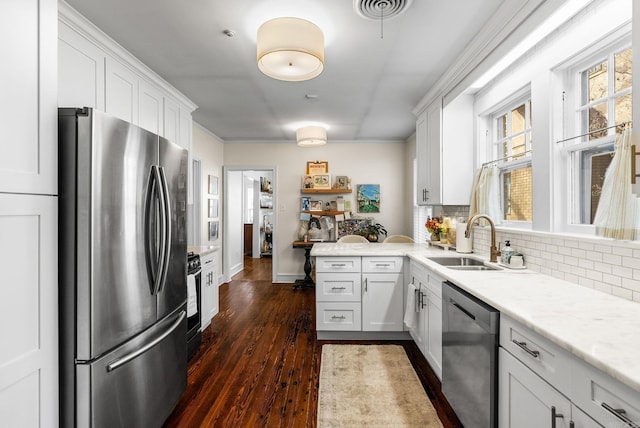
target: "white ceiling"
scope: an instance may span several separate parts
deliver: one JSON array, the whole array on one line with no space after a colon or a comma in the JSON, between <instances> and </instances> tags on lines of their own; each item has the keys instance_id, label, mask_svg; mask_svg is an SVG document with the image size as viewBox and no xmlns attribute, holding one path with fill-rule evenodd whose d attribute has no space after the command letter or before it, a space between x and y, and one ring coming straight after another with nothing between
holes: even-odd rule
<instances>
[{"instance_id":1,"label":"white ceiling","mask_svg":"<svg viewBox=\"0 0 640 428\"><path fill-rule=\"evenodd\" d=\"M193 115L194 120L227 142L242 141L279 141L295 139L295 122L319 122L327 124L329 141L372 141L405 140L415 131L415 119L412 110L498 7L503 0L414 0L405 13L383 22L383 39L380 22L363 19L355 11L351 0L69 0L68 3L199 106ZM284 82L272 79L260 73L255 63L256 51L255 35L258 27L266 20L281 16L293 16L307 19L317 24L325 34L325 70L319 77L305 82ZM231 38L222 33L228 28L237 33ZM318 95L316 100L307 100L306 94Z\"/></svg>"}]
</instances>

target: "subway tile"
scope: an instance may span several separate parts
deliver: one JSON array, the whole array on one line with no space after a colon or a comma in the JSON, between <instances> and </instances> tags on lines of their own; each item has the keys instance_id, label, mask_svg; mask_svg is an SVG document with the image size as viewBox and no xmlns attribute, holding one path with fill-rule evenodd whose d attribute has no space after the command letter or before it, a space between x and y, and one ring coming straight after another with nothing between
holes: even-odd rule
<instances>
[{"instance_id":1,"label":"subway tile","mask_svg":"<svg viewBox=\"0 0 640 428\"><path fill-rule=\"evenodd\" d=\"M593 270L604 273L608 273L611 274L613 270L613 266L605 263L595 262L594 262L593 266Z\"/></svg>"},{"instance_id":2,"label":"subway tile","mask_svg":"<svg viewBox=\"0 0 640 428\"><path fill-rule=\"evenodd\" d=\"M610 285L605 283L606 284L597 283L594 288L599 291L604 292L608 294L612 294L612 288L614 288Z\"/></svg>"},{"instance_id":3,"label":"subway tile","mask_svg":"<svg viewBox=\"0 0 640 428\"><path fill-rule=\"evenodd\" d=\"M579 241L579 248L588 251L594 251L595 249L595 247L593 243L589 242Z\"/></svg>"},{"instance_id":4,"label":"subway tile","mask_svg":"<svg viewBox=\"0 0 640 428\"><path fill-rule=\"evenodd\" d=\"M636 269L640 269L640 258L630 257L623 257L622 260L622 264L623 266L632 268Z\"/></svg>"},{"instance_id":5,"label":"subway tile","mask_svg":"<svg viewBox=\"0 0 640 428\"><path fill-rule=\"evenodd\" d=\"M565 246L566 246L570 248L579 248L579 242L574 240L565 240Z\"/></svg>"},{"instance_id":6,"label":"subway tile","mask_svg":"<svg viewBox=\"0 0 640 428\"><path fill-rule=\"evenodd\" d=\"M634 292L625 288L617 287L612 287L612 295L630 300L631 300Z\"/></svg>"},{"instance_id":7,"label":"subway tile","mask_svg":"<svg viewBox=\"0 0 640 428\"><path fill-rule=\"evenodd\" d=\"M611 267L612 272L610 272L614 275L619 276L624 278L633 279L633 273L634 273L633 269L628 268L619 266L613 266Z\"/></svg>"},{"instance_id":8,"label":"subway tile","mask_svg":"<svg viewBox=\"0 0 640 428\"><path fill-rule=\"evenodd\" d=\"M565 256L563 260L564 260L564 263L570 266L578 266L579 260L577 257L569 256Z\"/></svg>"},{"instance_id":9,"label":"subway tile","mask_svg":"<svg viewBox=\"0 0 640 428\"><path fill-rule=\"evenodd\" d=\"M586 253L586 257L588 260L592 260L596 262L601 262L603 259L603 254L595 251L587 251Z\"/></svg>"},{"instance_id":10,"label":"subway tile","mask_svg":"<svg viewBox=\"0 0 640 428\"><path fill-rule=\"evenodd\" d=\"M564 281L565 280L574 283L579 283L579 278L578 276L571 273L565 273Z\"/></svg>"},{"instance_id":11,"label":"subway tile","mask_svg":"<svg viewBox=\"0 0 640 428\"><path fill-rule=\"evenodd\" d=\"M622 287L629 289L635 292L640 292L640 281L638 280L629 279L623 278L622 281Z\"/></svg>"},{"instance_id":12,"label":"subway tile","mask_svg":"<svg viewBox=\"0 0 640 428\"><path fill-rule=\"evenodd\" d=\"M590 260L587 260L583 258L578 260L578 266L579 266L586 269L593 270L594 270L594 262Z\"/></svg>"},{"instance_id":13,"label":"subway tile","mask_svg":"<svg viewBox=\"0 0 640 428\"><path fill-rule=\"evenodd\" d=\"M612 254L614 254L622 256L626 256L630 257L633 256L633 250L629 248L615 246L615 247L612 248Z\"/></svg>"},{"instance_id":14,"label":"subway tile","mask_svg":"<svg viewBox=\"0 0 640 428\"><path fill-rule=\"evenodd\" d=\"M608 274L603 274L603 282L610 285L621 286L622 286L622 278L614 275Z\"/></svg>"},{"instance_id":15,"label":"subway tile","mask_svg":"<svg viewBox=\"0 0 640 428\"><path fill-rule=\"evenodd\" d=\"M620 266L622 265L622 258L620 255L610 254L607 254L603 255L603 263Z\"/></svg>"},{"instance_id":16,"label":"subway tile","mask_svg":"<svg viewBox=\"0 0 640 428\"><path fill-rule=\"evenodd\" d=\"M587 253L585 250L579 249L572 249L571 254L572 256L584 259L585 258Z\"/></svg>"},{"instance_id":17,"label":"subway tile","mask_svg":"<svg viewBox=\"0 0 640 428\"><path fill-rule=\"evenodd\" d=\"M578 280L578 284L589 288L594 288L595 281L592 279L583 277L579 277Z\"/></svg>"}]
</instances>

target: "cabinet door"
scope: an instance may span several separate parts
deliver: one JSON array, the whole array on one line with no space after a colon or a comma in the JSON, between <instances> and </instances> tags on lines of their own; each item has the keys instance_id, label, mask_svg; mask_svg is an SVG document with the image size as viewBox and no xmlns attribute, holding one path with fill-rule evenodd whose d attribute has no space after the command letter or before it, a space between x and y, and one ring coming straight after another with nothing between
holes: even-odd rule
<instances>
[{"instance_id":1,"label":"cabinet door","mask_svg":"<svg viewBox=\"0 0 640 428\"><path fill-rule=\"evenodd\" d=\"M425 357L440 380L442 377L442 301L440 297L428 290L427 295L427 308L426 315L428 318L426 332Z\"/></svg>"},{"instance_id":2,"label":"cabinet door","mask_svg":"<svg viewBox=\"0 0 640 428\"><path fill-rule=\"evenodd\" d=\"M112 58L106 57L105 85L105 111L110 114L124 120L137 125L138 123L138 76L131 70Z\"/></svg>"},{"instance_id":3,"label":"cabinet door","mask_svg":"<svg viewBox=\"0 0 640 428\"><path fill-rule=\"evenodd\" d=\"M163 131L163 104L164 100L161 92L151 84L141 80L139 84L139 126L152 132L158 135L161 135Z\"/></svg>"},{"instance_id":4,"label":"cabinet door","mask_svg":"<svg viewBox=\"0 0 640 428\"><path fill-rule=\"evenodd\" d=\"M402 282L403 276L400 272L396 274L363 274L362 293L362 323L363 331L403 331L403 286Z\"/></svg>"},{"instance_id":5,"label":"cabinet door","mask_svg":"<svg viewBox=\"0 0 640 428\"><path fill-rule=\"evenodd\" d=\"M555 424L556 428L569 428L571 416L571 405L570 401L501 347L499 353L499 427L504 428L540 428L552 426L552 411L556 412Z\"/></svg>"},{"instance_id":6,"label":"cabinet door","mask_svg":"<svg viewBox=\"0 0 640 428\"><path fill-rule=\"evenodd\" d=\"M0 352L0 427L34 427L57 426L58 416L58 345L57 198L50 196L16 195L0 194L0 285L0 335L1 339Z\"/></svg>"},{"instance_id":7,"label":"cabinet door","mask_svg":"<svg viewBox=\"0 0 640 428\"><path fill-rule=\"evenodd\" d=\"M427 143L427 113L425 110L418 118L416 122L416 174L417 178L416 189L416 201L418 205L427 205L428 177L429 165Z\"/></svg>"},{"instance_id":8,"label":"cabinet door","mask_svg":"<svg viewBox=\"0 0 640 428\"><path fill-rule=\"evenodd\" d=\"M202 308L201 319L202 329L203 329L210 324L211 320L219 311L219 300L217 278L217 253L214 252L201 257L202 271Z\"/></svg>"},{"instance_id":9,"label":"cabinet door","mask_svg":"<svg viewBox=\"0 0 640 428\"><path fill-rule=\"evenodd\" d=\"M0 2L0 55L3 65L0 69L0 92L2 99L0 106L0 127L2 134L0 141L0 192L50 194L57 194L57 50L57 2L52 0L8 0Z\"/></svg>"},{"instance_id":10,"label":"cabinet door","mask_svg":"<svg viewBox=\"0 0 640 428\"><path fill-rule=\"evenodd\" d=\"M179 124L180 112L178 104L165 96L164 101L164 131L163 136L169 140L177 143L179 140Z\"/></svg>"},{"instance_id":11,"label":"cabinet door","mask_svg":"<svg viewBox=\"0 0 640 428\"><path fill-rule=\"evenodd\" d=\"M64 22L60 21L59 26L58 59L58 106L63 107L90 107L105 111L105 65L106 55L102 50L75 31Z\"/></svg>"},{"instance_id":12,"label":"cabinet door","mask_svg":"<svg viewBox=\"0 0 640 428\"><path fill-rule=\"evenodd\" d=\"M442 161L442 147L441 143L442 139L442 100L439 98L428 107L427 112L427 153L428 169L426 177L427 191L427 205L442 204L442 189L441 185Z\"/></svg>"}]
</instances>

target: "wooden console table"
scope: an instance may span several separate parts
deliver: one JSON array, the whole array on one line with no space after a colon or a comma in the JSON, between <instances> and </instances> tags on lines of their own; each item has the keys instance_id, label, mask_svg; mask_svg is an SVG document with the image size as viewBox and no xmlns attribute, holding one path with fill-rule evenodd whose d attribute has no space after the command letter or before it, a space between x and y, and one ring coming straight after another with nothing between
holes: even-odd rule
<instances>
[{"instance_id":1,"label":"wooden console table","mask_svg":"<svg viewBox=\"0 0 640 428\"><path fill-rule=\"evenodd\" d=\"M315 284L311 276L311 271L312 269L310 257L310 252L314 244L313 242L298 241L294 241L292 246L295 248L301 248L305 250L305 259L304 266L305 278L296 280L293 287L295 289L305 287L315 287Z\"/></svg>"}]
</instances>

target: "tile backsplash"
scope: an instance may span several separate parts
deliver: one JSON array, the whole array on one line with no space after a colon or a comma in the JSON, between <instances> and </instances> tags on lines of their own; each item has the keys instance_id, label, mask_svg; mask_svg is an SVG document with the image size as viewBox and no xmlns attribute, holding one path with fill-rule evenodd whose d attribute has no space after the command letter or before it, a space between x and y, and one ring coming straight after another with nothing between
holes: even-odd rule
<instances>
[{"instance_id":1,"label":"tile backsplash","mask_svg":"<svg viewBox=\"0 0 640 428\"><path fill-rule=\"evenodd\" d=\"M633 301L640 302L640 242L619 241L605 238L586 237L553 233L524 231L512 229L496 228L496 240L504 247L504 241L508 239L515 251L524 255L525 264L528 269ZM488 258L490 245L490 228L474 226L473 237L473 252Z\"/></svg>"}]
</instances>

